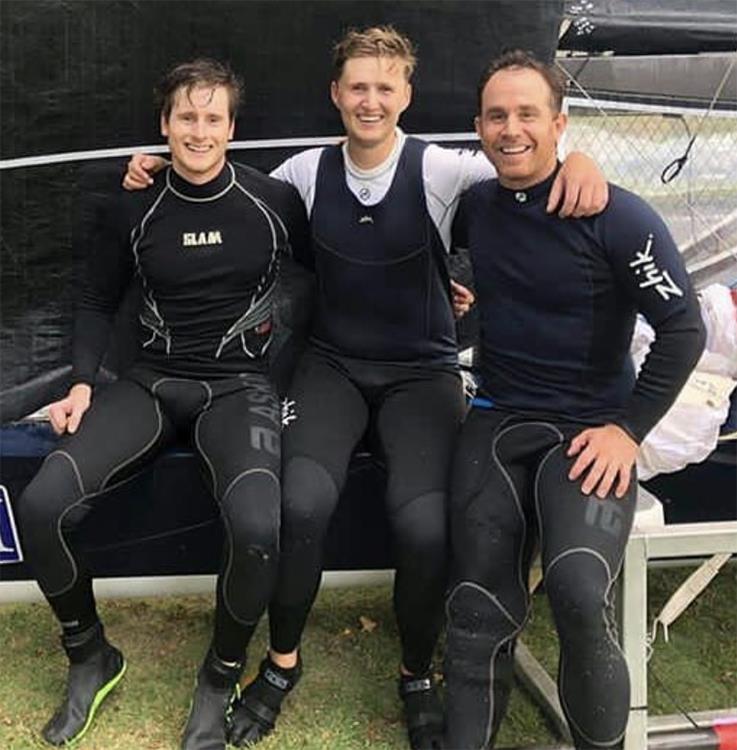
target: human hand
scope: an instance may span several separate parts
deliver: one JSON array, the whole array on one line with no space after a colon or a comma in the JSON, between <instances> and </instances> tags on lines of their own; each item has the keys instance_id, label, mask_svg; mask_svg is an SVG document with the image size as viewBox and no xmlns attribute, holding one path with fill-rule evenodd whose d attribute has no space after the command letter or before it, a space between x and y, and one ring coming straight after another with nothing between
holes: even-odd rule
<instances>
[{"instance_id":1,"label":"human hand","mask_svg":"<svg viewBox=\"0 0 737 750\"><path fill-rule=\"evenodd\" d=\"M48 411L51 424L55 434L69 433L74 435L84 414L90 406L91 400L91 387L83 383L77 383L70 389L66 397L50 405Z\"/></svg>"},{"instance_id":2,"label":"human hand","mask_svg":"<svg viewBox=\"0 0 737 750\"><path fill-rule=\"evenodd\" d=\"M167 161L161 157L140 153L136 153L130 159L127 166L127 171L123 180L123 186L126 190L133 191L148 188L153 182L153 176L167 165Z\"/></svg>"},{"instance_id":3,"label":"human hand","mask_svg":"<svg viewBox=\"0 0 737 750\"><path fill-rule=\"evenodd\" d=\"M451 288L453 311L456 319L462 318L469 310L475 301L475 296L472 291L454 280L450 280Z\"/></svg>"},{"instance_id":4,"label":"human hand","mask_svg":"<svg viewBox=\"0 0 737 750\"><path fill-rule=\"evenodd\" d=\"M606 206L609 199L607 182L595 161L581 152L573 152L564 161L551 188L546 209L547 213L552 213L559 207L558 214L561 218L590 216L600 213Z\"/></svg>"},{"instance_id":5,"label":"human hand","mask_svg":"<svg viewBox=\"0 0 737 750\"><path fill-rule=\"evenodd\" d=\"M597 497L604 500L618 477L615 493L616 498L622 498L628 489L638 448L637 443L621 428L614 424L608 424L601 427L586 429L573 438L566 455L570 457L578 455L568 475L569 480L576 481L588 468L588 472L582 483L581 491L588 496L595 488Z\"/></svg>"}]
</instances>

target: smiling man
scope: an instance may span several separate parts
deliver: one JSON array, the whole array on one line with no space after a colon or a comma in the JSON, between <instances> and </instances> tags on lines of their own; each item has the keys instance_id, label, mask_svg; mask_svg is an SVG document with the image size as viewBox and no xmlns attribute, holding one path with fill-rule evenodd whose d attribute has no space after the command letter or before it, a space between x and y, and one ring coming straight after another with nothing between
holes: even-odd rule
<instances>
[{"instance_id":1,"label":"smiling man","mask_svg":"<svg viewBox=\"0 0 737 750\"><path fill-rule=\"evenodd\" d=\"M559 684L561 703L577 748L621 748L629 709L629 684L626 664L610 621L612 598L636 504L634 462L639 443L673 402L700 355L704 338L698 305L675 244L663 222L642 199L611 185L609 206L597 217L564 221L544 210L559 167L555 153L567 119L560 109L565 86L556 70L517 50L494 61L481 78L476 126L485 153L496 168L499 179L475 185L463 198L455 225L457 243L470 249L481 320L480 393L461 431L453 473L451 504L453 583L447 606L449 626L446 660L447 706L447 749L483 750L493 742L506 707L513 674L514 643L530 612L527 584L531 554L540 545L545 583L561 645ZM637 312L644 314L656 331L656 339L636 381L628 353Z\"/></svg>"},{"instance_id":2,"label":"smiling man","mask_svg":"<svg viewBox=\"0 0 737 750\"><path fill-rule=\"evenodd\" d=\"M101 702L120 680L126 668L121 652L107 641L97 614L91 581L72 535L90 507L104 504L107 490L129 479L178 437L191 440L225 521L224 566L218 578L214 638L200 671L182 745L183 750L225 750L225 714L242 671L246 647L271 594L277 571L280 504L280 408L267 374L266 354L271 340L271 306L280 255L292 248L298 258L304 247L306 224L302 203L293 188L248 168L231 164L226 158L240 95L240 82L228 68L210 59L177 65L161 82L161 134L168 139L173 161L146 193L114 195L91 245L93 251L75 322L72 385L67 397L49 407L55 431L66 434L25 491L18 508L27 558L62 629L61 641L70 661L66 695L42 734L54 746L74 742L87 731ZM93 385L117 306L134 279L141 284L140 350L134 364L113 384L93 394Z\"/></svg>"},{"instance_id":3,"label":"smiling man","mask_svg":"<svg viewBox=\"0 0 737 750\"><path fill-rule=\"evenodd\" d=\"M394 604L402 650L398 683L412 749L437 749L442 739L443 718L430 663L443 620L442 606L447 577L446 499L452 450L465 407L458 367L453 311L464 312L473 298L465 289L449 282L446 264L452 222L462 191L494 174L483 154L439 147L404 134L397 123L411 101L415 54L410 40L389 26L349 31L334 49L331 95L348 137L342 145L309 150L290 158L271 174L297 187L309 214L317 285L316 311L309 342L286 398L291 414L283 432L283 500L281 561L277 590L269 611L271 646L256 679L246 687L233 715L232 743L255 743L273 729L283 700L300 678L299 643L320 582L325 534L346 478L349 460L359 440L367 434L387 468L386 508L394 536L396 567ZM607 188L595 165L586 156L573 155L564 166L550 198L551 210L565 192L562 212L588 213L602 209ZM141 167L161 165L161 161L138 155L125 182L130 187L143 187L149 177Z\"/></svg>"}]
</instances>

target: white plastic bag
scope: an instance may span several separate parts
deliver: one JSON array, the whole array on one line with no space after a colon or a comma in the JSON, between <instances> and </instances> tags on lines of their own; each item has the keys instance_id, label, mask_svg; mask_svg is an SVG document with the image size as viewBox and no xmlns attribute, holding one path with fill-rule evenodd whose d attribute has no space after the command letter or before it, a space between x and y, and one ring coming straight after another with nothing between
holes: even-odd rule
<instances>
[{"instance_id":1,"label":"white plastic bag","mask_svg":"<svg viewBox=\"0 0 737 750\"><path fill-rule=\"evenodd\" d=\"M709 364L705 366L700 363L697 369L700 369L737 378L737 301L734 296L726 286L718 284L712 284L699 292L699 301L707 335L705 354L708 355Z\"/></svg>"},{"instance_id":2,"label":"white plastic bag","mask_svg":"<svg viewBox=\"0 0 737 750\"><path fill-rule=\"evenodd\" d=\"M716 447L721 426L727 419L730 406L730 395L737 384L737 310L729 289L722 285L714 284L699 292L702 316L707 332L706 348L695 369L671 408L645 438L638 454L637 465L639 479L646 480L657 474L678 471L690 463L697 463L705 459ZM644 320L638 318L630 350L636 370L640 369L654 338L654 331Z\"/></svg>"},{"instance_id":3,"label":"white plastic bag","mask_svg":"<svg viewBox=\"0 0 737 750\"><path fill-rule=\"evenodd\" d=\"M716 447L721 425L726 421L730 404L730 394L737 385L737 381L725 376L696 370L692 374L672 407L647 436L640 447L637 460L638 478L644 481L658 474L678 471L690 463L697 463L705 459Z\"/></svg>"}]
</instances>

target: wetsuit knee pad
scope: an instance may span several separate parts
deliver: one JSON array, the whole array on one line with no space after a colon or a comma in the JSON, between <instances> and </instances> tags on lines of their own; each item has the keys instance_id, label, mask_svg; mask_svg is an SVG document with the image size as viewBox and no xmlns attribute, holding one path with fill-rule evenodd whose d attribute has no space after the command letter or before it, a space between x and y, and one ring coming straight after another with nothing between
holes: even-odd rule
<instances>
[{"instance_id":1,"label":"wetsuit knee pad","mask_svg":"<svg viewBox=\"0 0 737 750\"><path fill-rule=\"evenodd\" d=\"M489 591L472 582L462 582L453 589L447 603L449 625L445 665L447 716L447 747L462 747L471 750L486 748L495 735L506 708L513 675L513 657L515 638L522 624L514 621L507 611Z\"/></svg>"},{"instance_id":2,"label":"wetsuit knee pad","mask_svg":"<svg viewBox=\"0 0 737 750\"><path fill-rule=\"evenodd\" d=\"M592 551L577 550L554 561L546 573L546 589L559 633L561 645L561 659L558 679L561 702L577 747L620 748L629 710L629 680L626 662L617 641L608 612L608 594L611 583L609 571L603 559Z\"/></svg>"},{"instance_id":3,"label":"wetsuit knee pad","mask_svg":"<svg viewBox=\"0 0 737 750\"><path fill-rule=\"evenodd\" d=\"M319 534L325 531L338 499L339 491L334 479L325 467L312 458L304 456L297 456L288 460L283 471L283 522L286 533L295 532L301 536Z\"/></svg>"},{"instance_id":4,"label":"wetsuit knee pad","mask_svg":"<svg viewBox=\"0 0 737 750\"><path fill-rule=\"evenodd\" d=\"M233 482L226 492L221 502L221 511L234 546L259 546L267 548L276 547L278 543L279 523L281 501L279 479L272 471L256 469L244 473Z\"/></svg>"},{"instance_id":5,"label":"wetsuit knee pad","mask_svg":"<svg viewBox=\"0 0 737 750\"><path fill-rule=\"evenodd\" d=\"M504 644L512 640L521 626L510 615L493 594L478 584L471 582L461 582L452 590L447 602L448 632L449 647L448 652L448 666L455 671L459 671L468 676L488 674L489 662Z\"/></svg>"},{"instance_id":6,"label":"wetsuit knee pad","mask_svg":"<svg viewBox=\"0 0 737 750\"><path fill-rule=\"evenodd\" d=\"M231 614L238 622L249 624L257 621L264 609L272 592L278 567L280 499L278 478L272 473L264 470L254 470L239 477L227 491L221 503L226 539L226 559L221 581L222 595Z\"/></svg>"},{"instance_id":7,"label":"wetsuit knee pad","mask_svg":"<svg viewBox=\"0 0 737 750\"><path fill-rule=\"evenodd\" d=\"M399 544L412 549L413 553L426 551L432 554L439 554L444 556L446 541L446 493L442 491L433 491L413 498L398 507L389 500L389 508L394 505L395 509L392 514L392 528Z\"/></svg>"},{"instance_id":8,"label":"wetsuit knee pad","mask_svg":"<svg viewBox=\"0 0 737 750\"><path fill-rule=\"evenodd\" d=\"M48 595L57 593L72 584L76 573L76 565L63 538L79 524L90 509L80 503L84 493L72 463L64 453L51 453L37 475L26 488L20 499L17 509L19 525L25 550L43 591Z\"/></svg>"},{"instance_id":9,"label":"wetsuit knee pad","mask_svg":"<svg viewBox=\"0 0 737 750\"><path fill-rule=\"evenodd\" d=\"M605 620L603 614L607 607L607 593L611 583L607 567L598 556L586 550L578 550L560 558L548 567L545 576L545 588L554 614L561 638L579 639L585 633L605 630Z\"/></svg>"}]
</instances>

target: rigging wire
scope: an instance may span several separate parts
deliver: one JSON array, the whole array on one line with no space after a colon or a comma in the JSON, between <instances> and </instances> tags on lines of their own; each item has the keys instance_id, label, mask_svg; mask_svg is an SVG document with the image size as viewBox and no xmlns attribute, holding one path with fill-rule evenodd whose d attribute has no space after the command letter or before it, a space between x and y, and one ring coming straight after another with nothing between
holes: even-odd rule
<instances>
[{"instance_id":1,"label":"rigging wire","mask_svg":"<svg viewBox=\"0 0 737 750\"><path fill-rule=\"evenodd\" d=\"M730 254L737 257L737 253L734 249L730 249L726 239L718 229L712 227L709 222L690 201L680 196L676 196L682 203L688 211L692 218L696 218L711 236L715 237L718 245L730 250ZM571 83L604 119L608 122L612 121L612 117L593 98L577 79L576 75L569 71L556 59L555 64ZM704 117L712 110L721 90L737 60L737 52L721 81L709 108L700 121L694 136L698 133L704 121ZM643 160L649 166L655 171L659 170L659 165L655 164L650 156L642 150L634 140L629 139L630 146Z\"/></svg>"},{"instance_id":2,"label":"rigging wire","mask_svg":"<svg viewBox=\"0 0 737 750\"><path fill-rule=\"evenodd\" d=\"M679 175L683 167L687 161L692 147L707 116L711 113L722 90L733 68L737 62L737 53L736 53L726 71L719 84L708 108L699 120L683 154L675 159L666 166L663 170L660 177L663 184L669 183Z\"/></svg>"}]
</instances>

